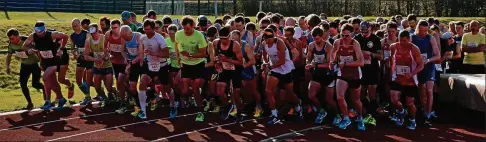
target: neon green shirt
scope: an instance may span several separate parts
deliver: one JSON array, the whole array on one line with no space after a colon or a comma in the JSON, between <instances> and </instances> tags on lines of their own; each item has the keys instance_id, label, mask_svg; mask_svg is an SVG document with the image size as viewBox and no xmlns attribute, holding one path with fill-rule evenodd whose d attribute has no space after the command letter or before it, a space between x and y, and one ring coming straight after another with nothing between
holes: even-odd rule
<instances>
[{"instance_id":1,"label":"neon green shirt","mask_svg":"<svg viewBox=\"0 0 486 142\"><path fill-rule=\"evenodd\" d=\"M179 53L183 51L185 51L191 54L197 53L201 48L206 48L207 46L207 42L204 37L204 35L200 32L195 30L193 34L190 36L186 36L183 30L181 30L175 33L175 40L178 45L179 51ZM204 62L207 60L204 58L194 58L182 56L180 56L182 65L183 64L190 65L196 65L202 62Z\"/></svg>"},{"instance_id":2,"label":"neon green shirt","mask_svg":"<svg viewBox=\"0 0 486 142\"><path fill-rule=\"evenodd\" d=\"M177 54L175 50L175 43L173 42L172 41L170 37L166 38L165 39L166 43L169 49L169 63L171 66L172 67L176 68L180 68L177 62Z\"/></svg>"},{"instance_id":3,"label":"neon green shirt","mask_svg":"<svg viewBox=\"0 0 486 142\"><path fill-rule=\"evenodd\" d=\"M472 33L465 33L462 38L461 45L463 45L475 47L479 46L481 44L486 44L486 38L484 34L479 33L475 35L472 35ZM480 53L482 52L478 52L476 53L464 53L464 60L463 64L477 65L481 65L485 64L485 54L486 52ZM468 47L461 46L461 48L466 48Z\"/></svg>"}]
</instances>

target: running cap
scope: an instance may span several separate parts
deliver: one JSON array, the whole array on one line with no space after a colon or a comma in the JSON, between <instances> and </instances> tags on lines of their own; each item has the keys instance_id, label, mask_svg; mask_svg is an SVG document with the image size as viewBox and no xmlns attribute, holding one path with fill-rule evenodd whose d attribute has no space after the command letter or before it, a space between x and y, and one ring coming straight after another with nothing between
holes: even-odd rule
<instances>
[{"instance_id":1,"label":"running cap","mask_svg":"<svg viewBox=\"0 0 486 142\"><path fill-rule=\"evenodd\" d=\"M371 26L371 24L367 21L362 21L360 24L360 29L363 30L368 30Z\"/></svg>"},{"instance_id":2,"label":"running cap","mask_svg":"<svg viewBox=\"0 0 486 142\"><path fill-rule=\"evenodd\" d=\"M450 32L445 32L442 36L443 39L448 39L452 37L454 35Z\"/></svg>"},{"instance_id":3,"label":"running cap","mask_svg":"<svg viewBox=\"0 0 486 142\"><path fill-rule=\"evenodd\" d=\"M199 26L203 25L207 25L208 24L208 20L206 16L202 15L198 16L198 24Z\"/></svg>"},{"instance_id":4,"label":"running cap","mask_svg":"<svg viewBox=\"0 0 486 142\"><path fill-rule=\"evenodd\" d=\"M293 37L296 39L302 38L301 37L303 34L303 30L299 27L295 27L294 30L295 32Z\"/></svg>"},{"instance_id":5,"label":"running cap","mask_svg":"<svg viewBox=\"0 0 486 142\"><path fill-rule=\"evenodd\" d=\"M131 16L129 11L123 11L121 15L122 18L120 19L124 20L128 20Z\"/></svg>"}]
</instances>

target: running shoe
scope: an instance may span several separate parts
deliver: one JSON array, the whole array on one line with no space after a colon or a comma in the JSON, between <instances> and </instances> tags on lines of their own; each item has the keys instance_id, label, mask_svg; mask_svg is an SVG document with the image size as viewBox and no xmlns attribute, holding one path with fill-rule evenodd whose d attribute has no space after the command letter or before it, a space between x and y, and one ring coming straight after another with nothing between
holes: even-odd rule
<instances>
[{"instance_id":1,"label":"running shoe","mask_svg":"<svg viewBox=\"0 0 486 142\"><path fill-rule=\"evenodd\" d=\"M140 108L135 106L134 109L134 110L131 114L132 116L137 117L140 112L141 112Z\"/></svg>"},{"instance_id":2,"label":"running shoe","mask_svg":"<svg viewBox=\"0 0 486 142\"><path fill-rule=\"evenodd\" d=\"M79 105L84 106L92 104L91 103L91 98L89 97L85 97L85 99L79 103L81 104Z\"/></svg>"},{"instance_id":3,"label":"running shoe","mask_svg":"<svg viewBox=\"0 0 486 142\"><path fill-rule=\"evenodd\" d=\"M430 115L432 117L430 118L437 119L438 117L435 112L436 111L432 111Z\"/></svg>"},{"instance_id":4,"label":"running shoe","mask_svg":"<svg viewBox=\"0 0 486 142\"><path fill-rule=\"evenodd\" d=\"M361 120L358 120L357 122L358 124L357 129L360 131L364 131L365 130L365 126L363 121L361 117Z\"/></svg>"},{"instance_id":5,"label":"running shoe","mask_svg":"<svg viewBox=\"0 0 486 142\"><path fill-rule=\"evenodd\" d=\"M336 115L333 120L332 124L335 126L339 126L339 125L342 120L341 116L340 115Z\"/></svg>"},{"instance_id":6,"label":"running shoe","mask_svg":"<svg viewBox=\"0 0 486 142\"><path fill-rule=\"evenodd\" d=\"M90 93L89 87L86 82L83 82L81 86L80 85L80 89L85 95Z\"/></svg>"},{"instance_id":7,"label":"running shoe","mask_svg":"<svg viewBox=\"0 0 486 142\"><path fill-rule=\"evenodd\" d=\"M377 126L376 125L376 119L370 114L366 114L368 115L364 118L363 122L366 124L369 124Z\"/></svg>"},{"instance_id":8,"label":"running shoe","mask_svg":"<svg viewBox=\"0 0 486 142\"><path fill-rule=\"evenodd\" d=\"M303 109L299 103L298 106L299 108L300 106L300 110L296 112L297 117L297 121L300 122L302 122L304 120Z\"/></svg>"},{"instance_id":9,"label":"running shoe","mask_svg":"<svg viewBox=\"0 0 486 142\"><path fill-rule=\"evenodd\" d=\"M407 112L407 111L403 109L402 112L396 112L398 113L397 118L396 124L399 126L402 126L404 122L404 117L406 116Z\"/></svg>"},{"instance_id":10,"label":"running shoe","mask_svg":"<svg viewBox=\"0 0 486 142\"><path fill-rule=\"evenodd\" d=\"M236 107L233 106L232 108L233 108L229 114L230 115L234 117L236 116L238 112L236 108Z\"/></svg>"},{"instance_id":11,"label":"running shoe","mask_svg":"<svg viewBox=\"0 0 486 142\"><path fill-rule=\"evenodd\" d=\"M215 105L212 112L215 113L219 113L220 111L220 106L219 105Z\"/></svg>"},{"instance_id":12,"label":"running shoe","mask_svg":"<svg viewBox=\"0 0 486 142\"><path fill-rule=\"evenodd\" d=\"M120 114L124 114L127 110L125 106L123 106L121 107L115 111L116 113Z\"/></svg>"},{"instance_id":13,"label":"running shoe","mask_svg":"<svg viewBox=\"0 0 486 142\"><path fill-rule=\"evenodd\" d=\"M140 111L137 115L137 117L144 120L147 119L146 113L140 110Z\"/></svg>"},{"instance_id":14,"label":"running shoe","mask_svg":"<svg viewBox=\"0 0 486 142\"><path fill-rule=\"evenodd\" d=\"M151 106L150 110L153 111L155 111L157 109L158 105L158 104L156 100L157 99L155 99L151 101Z\"/></svg>"},{"instance_id":15,"label":"running shoe","mask_svg":"<svg viewBox=\"0 0 486 142\"><path fill-rule=\"evenodd\" d=\"M341 129L346 129L348 125L349 126L351 123L351 119L350 121L349 117L345 117L340 123L338 127Z\"/></svg>"},{"instance_id":16,"label":"running shoe","mask_svg":"<svg viewBox=\"0 0 486 142\"><path fill-rule=\"evenodd\" d=\"M415 130L416 126L416 122L415 119L411 119L408 121L410 121L408 126L406 127L411 130Z\"/></svg>"},{"instance_id":17,"label":"running shoe","mask_svg":"<svg viewBox=\"0 0 486 142\"><path fill-rule=\"evenodd\" d=\"M45 111L47 111L51 109L52 107L51 102L49 101L45 101L45 104L43 106L39 107Z\"/></svg>"},{"instance_id":18,"label":"running shoe","mask_svg":"<svg viewBox=\"0 0 486 142\"><path fill-rule=\"evenodd\" d=\"M176 118L177 114L177 108L175 107L171 107L170 110L169 114L170 112L170 118L172 119Z\"/></svg>"},{"instance_id":19,"label":"running shoe","mask_svg":"<svg viewBox=\"0 0 486 142\"><path fill-rule=\"evenodd\" d=\"M316 125L317 124L321 124L322 123L324 118L327 116L327 112L323 109L319 110L319 112L315 120Z\"/></svg>"},{"instance_id":20,"label":"running shoe","mask_svg":"<svg viewBox=\"0 0 486 142\"><path fill-rule=\"evenodd\" d=\"M431 118L425 118L424 126L425 125L427 127L432 127L432 122Z\"/></svg>"},{"instance_id":21,"label":"running shoe","mask_svg":"<svg viewBox=\"0 0 486 142\"><path fill-rule=\"evenodd\" d=\"M68 101L64 98L60 98L62 99L59 99L58 107L55 109L58 111L62 110L62 109L66 103Z\"/></svg>"},{"instance_id":22,"label":"running shoe","mask_svg":"<svg viewBox=\"0 0 486 142\"><path fill-rule=\"evenodd\" d=\"M267 124L271 125L275 125L276 124L281 123L281 119L280 121L277 116L272 115L269 119L267 123Z\"/></svg>"},{"instance_id":23,"label":"running shoe","mask_svg":"<svg viewBox=\"0 0 486 142\"><path fill-rule=\"evenodd\" d=\"M203 122L204 120L204 114L201 112L199 112L195 120L195 121L199 122Z\"/></svg>"},{"instance_id":24,"label":"running shoe","mask_svg":"<svg viewBox=\"0 0 486 142\"><path fill-rule=\"evenodd\" d=\"M263 110L259 108L255 108L255 110L254 117L257 118L261 117L261 116L263 112Z\"/></svg>"},{"instance_id":25,"label":"running shoe","mask_svg":"<svg viewBox=\"0 0 486 142\"><path fill-rule=\"evenodd\" d=\"M210 108L212 103L212 100L208 101L206 101L206 106L205 104L204 110L205 112L209 111Z\"/></svg>"}]
</instances>

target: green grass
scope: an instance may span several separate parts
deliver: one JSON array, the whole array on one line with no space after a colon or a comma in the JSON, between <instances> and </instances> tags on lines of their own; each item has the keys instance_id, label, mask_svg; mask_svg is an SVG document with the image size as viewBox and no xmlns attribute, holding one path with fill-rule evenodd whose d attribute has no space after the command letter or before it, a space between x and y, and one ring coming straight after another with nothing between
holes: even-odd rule
<instances>
[{"instance_id":1,"label":"green grass","mask_svg":"<svg viewBox=\"0 0 486 142\"><path fill-rule=\"evenodd\" d=\"M8 39L5 33L10 28L18 28L22 35L27 35L33 31L33 24L38 20L44 20L48 28L52 28L70 35L72 32L70 23L73 18L88 18L93 22L98 22L99 17L105 16L111 18L111 19L120 18L120 14L99 14L81 13L43 12L8 12L0 11L0 50L6 50L8 43ZM6 65L5 60L6 54L0 54L0 95L2 98L0 101L0 112L3 112L15 110L25 107L26 103L25 99L20 89L20 86L18 82L20 67L20 63L17 59L13 58L11 65L12 72L9 74L5 73ZM37 107L43 104L41 93L32 88L29 80L29 85L33 102ZM478 20L483 18L467 17L441 17L440 20L445 23L453 20L468 21L474 19ZM74 83L75 70L75 61L70 61L69 69L67 76L70 81ZM77 101L81 100L84 96L77 86L75 92L75 97ZM64 85L62 85L64 97L67 95L67 90ZM373 20L377 17L365 17L366 20ZM179 19L183 16L177 15L179 16L172 16L170 17ZM212 21L214 21L214 16L207 16ZM138 16L139 21L141 21L142 16ZM93 95L94 90L92 87L91 91ZM158 15L159 19L164 15ZM328 19L334 19L337 17L331 17ZM55 95L53 93L52 98L53 99ZM250 18L254 21L254 17Z\"/></svg>"}]
</instances>

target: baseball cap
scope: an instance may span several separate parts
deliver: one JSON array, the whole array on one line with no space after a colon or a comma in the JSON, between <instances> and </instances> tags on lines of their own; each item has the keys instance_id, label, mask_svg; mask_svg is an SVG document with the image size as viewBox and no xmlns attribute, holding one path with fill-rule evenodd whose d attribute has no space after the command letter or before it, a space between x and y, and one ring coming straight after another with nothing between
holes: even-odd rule
<instances>
[{"instance_id":1,"label":"baseball cap","mask_svg":"<svg viewBox=\"0 0 486 142\"><path fill-rule=\"evenodd\" d=\"M360 29L362 30L366 30L370 28L371 26L371 24L367 21L362 21L360 24Z\"/></svg>"},{"instance_id":2,"label":"baseball cap","mask_svg":"<svg viewBox=\"0 0 486 142\"><path fill-rule=\"evenodd\" d=\"M302 36L303 32L303 30L299 27L295 27L294 30L295 32L293 37L296 39L298 39Z\"/></svg>"},{"instance_id":3,"label":"baseball cap","mask_svg":"<svg viewBox=\"0 0 486 142\"><path fill-rule=\"evenodd\" d=\"M97 32L97 28L93 26L89 26L88 31L89 34L92 34Z\"/></svg>"},{"instance_id":4,"label":"baseball cap","mask_svg":"<svg viewBox=\"0 0 486 142\"><path fill-rule=\"evenodd\" d=\"M445 32L442 36L443 39L447 39L451 38L453 34L450 32Z\"/></svg>"},{"instance_id":5,"label":"baseball cap","mask_svg":"<svg viewBox=\"0 0 486 142\"><path fill-rule=\"evenodd\" d=\"M128 20L131 16L129 11L123 11L121 15L122 18L120 19L124 20Z\"/></svg>"},{"instance_id":6,"label":"baseball cap","mask_svg":"<svg viewBox=\"0 0 486 142\"><path fill-rule=\"evenodd\" d=\"M201 25L207 25L208 24L208 20L206 16L202 15L201 14L198 18L198 26Z\"/></svg>"}]
</instances>

